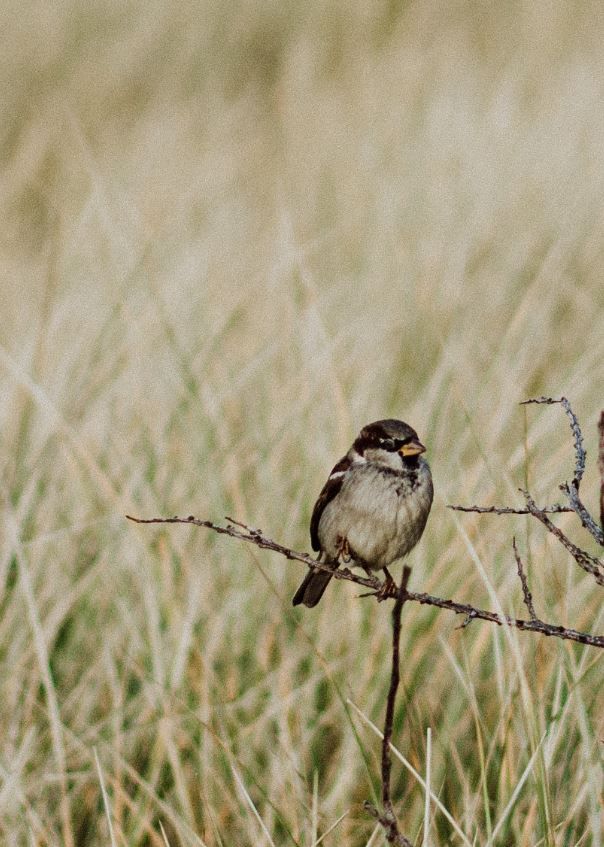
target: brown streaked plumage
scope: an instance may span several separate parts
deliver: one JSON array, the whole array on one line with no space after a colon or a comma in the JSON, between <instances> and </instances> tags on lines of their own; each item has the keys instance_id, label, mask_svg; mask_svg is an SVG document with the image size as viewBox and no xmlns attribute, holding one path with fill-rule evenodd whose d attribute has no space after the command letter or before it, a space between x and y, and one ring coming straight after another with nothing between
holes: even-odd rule
<instances>
[{"instance_id":1,"label":"brown streaked plumage","mask_svg":"<svg viewBox=\"0 0 604 847\"><path fill-rule=\"evenodd\" d=\"M368 572L385 569L388 577L387 565L410 552L422 535L431 507L433 492L430 469L422 454L425 450L414 430L404 422L394 419L387 419L372 423L363 428L348 452L334 467L317 500L312 514L310 528L312 548L320 553L318 559L337 567L342 560L360 566ZM310 569L292 600L294 605L302 603L311 607L319 602L331 578L329 573Z\"/></svg>"}]
</instances>

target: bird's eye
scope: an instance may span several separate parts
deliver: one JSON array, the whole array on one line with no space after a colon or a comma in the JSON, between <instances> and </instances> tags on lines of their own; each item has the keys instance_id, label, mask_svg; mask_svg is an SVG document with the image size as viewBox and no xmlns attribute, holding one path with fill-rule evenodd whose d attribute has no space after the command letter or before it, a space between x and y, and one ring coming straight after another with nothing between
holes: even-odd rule
<instances>
[{"instance_id":1,"label":"bird's eye","mask_svg":"<svg viewBox=\"0 0 604 847\"><path fill-rule=\"evenodd\" d=\"M382 448L389 451L393 451L397 449L397 444L395 440L388 438L380 438L379 443Z\"/></svg>"}]
</instances>

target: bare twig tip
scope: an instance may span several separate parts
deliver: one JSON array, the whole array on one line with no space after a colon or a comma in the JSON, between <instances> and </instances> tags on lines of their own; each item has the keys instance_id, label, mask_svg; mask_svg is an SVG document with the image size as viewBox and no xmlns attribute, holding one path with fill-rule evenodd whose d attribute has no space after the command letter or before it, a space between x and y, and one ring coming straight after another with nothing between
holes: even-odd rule
<instances>
[{"instance_id":1,"label":"bare twig tip","mask_svg":"<svg viewBox=\"0 0 604 847\"><path fill-rule=\"evenodd\" d=\"M555 398L542 396L537 398L532 398L522 401L521 401L519 405L540 404L545 404L550 405L555 404L559 404L564 402L566 398L563 397L559 398Z\"/></svg>"}]
</instances>

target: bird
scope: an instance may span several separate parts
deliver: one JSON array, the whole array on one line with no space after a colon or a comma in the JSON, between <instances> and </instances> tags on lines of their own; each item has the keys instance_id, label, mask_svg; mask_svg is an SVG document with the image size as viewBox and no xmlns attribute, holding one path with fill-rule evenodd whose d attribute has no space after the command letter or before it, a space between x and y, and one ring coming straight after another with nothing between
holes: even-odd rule
<instances>
[{"instance_id":1,"label":"bird","mask_svg":"<svg viewBox=\"0 0 604 847\"><path fill-rule=\"evenodd\" d=\"M429 465L423 455L426 449L411 426L398 419L383 419L364 426L346 454L333 468L315 503L310 524L311 547L320 554L316 558L335 569L342 563L360 566L369 574L384 569L386 579L381 593L383 599L395 584L388 570L390 564L408 554L421 538L430 512L433 498L433 483ZM291 603L313 607L317 605L332 577L331 573L311 567L295 594Z\"/></svg>"}]
</instances>

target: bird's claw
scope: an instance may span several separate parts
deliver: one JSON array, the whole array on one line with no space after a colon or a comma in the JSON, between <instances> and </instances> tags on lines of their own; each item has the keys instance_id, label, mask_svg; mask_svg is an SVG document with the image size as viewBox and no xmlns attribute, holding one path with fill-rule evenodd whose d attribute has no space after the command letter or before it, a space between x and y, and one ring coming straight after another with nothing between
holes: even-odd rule
<instances>
[{"instance_id":1,"label":"bird's claw","mask_svg":"<svg viewBox=\"0 0 604 847\"><path fill-rule=\"evenodd\" d=\"M347 537L342 537L344 538L339 538L338 551L336 558L336 560L341 560L343 564L348 564L352 561L353 557L351 553Z\"/></svg>"},{"instance_id":2,"label":"bird's claw","mask_svg":"<svg viewBox=\"0 0 604 847\"><path fill-rule=\"evenodd\" d=\"M386 571L386 576L381 586L376 593L377 601L381 602L388 599L395 599L398 595L398 586L388 571Z\"/></svg>"},{"instance_id":3,"label":"bird's claw","mask_svg":"<svg viewBox=\"0 0 604 847\"><path fill-rule=\"evenodd\" d=\"M376 597L378 602L382 602L388 599L396 599L398 596L399 588L390 574L386 571L385 579L377 590L369 592L359 595L359 598L371 596Z\"/></svg>"}]
</instances>

